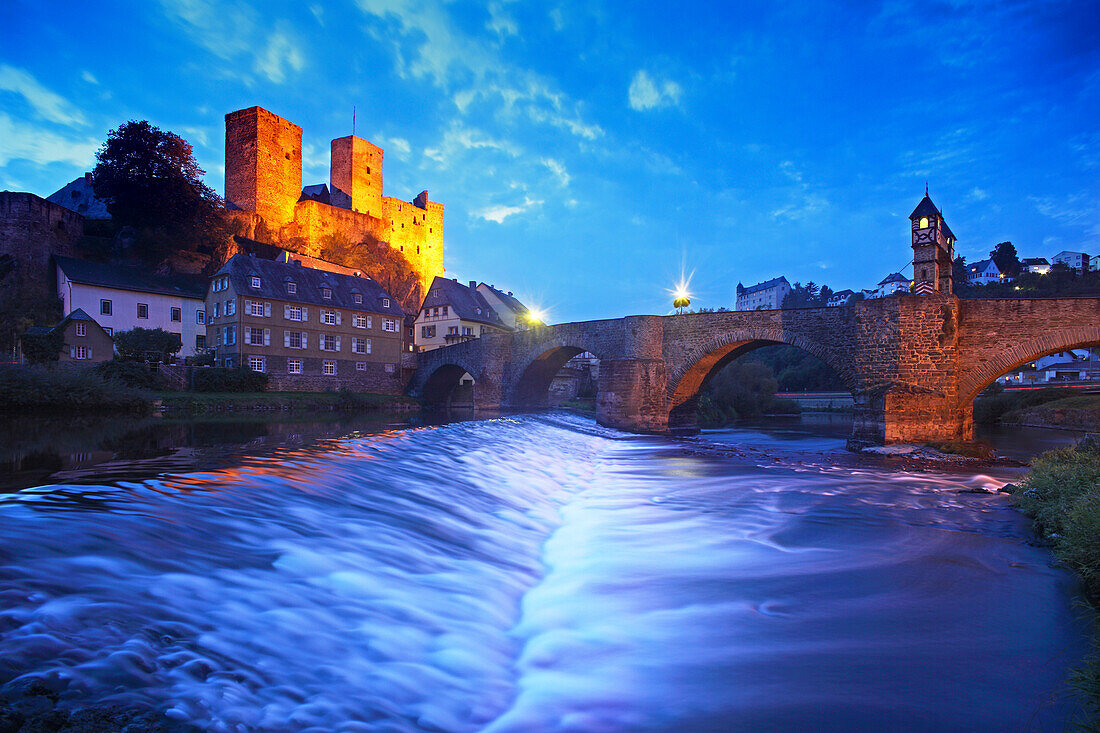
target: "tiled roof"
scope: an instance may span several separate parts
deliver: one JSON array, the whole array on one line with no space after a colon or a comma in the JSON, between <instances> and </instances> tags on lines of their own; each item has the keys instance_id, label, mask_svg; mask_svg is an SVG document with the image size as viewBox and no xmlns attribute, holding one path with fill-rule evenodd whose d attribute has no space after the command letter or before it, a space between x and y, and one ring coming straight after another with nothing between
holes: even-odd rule
<instances>
[{"instance_id":1,"label":"tiled roof","mask_svg":"<svg viewBox=\"0 0 1100 733\"><path fill-rule=\"evenodd\" d=\"M1021 264L1025 266L1032 265L1050 265L1049 261L1045 258L1026 258L1021 260Z\"/></svg>"},{"instance_id":2,"label":"tiled roof","mask_svg":"<svg viewBox=\"0 0 1100 733\"><path fill-rule=\"evenodd\" d=\"M986 272L991 264L992 264L999 274L1000 272L999 268L996 265L995 261L991 259L986 259L974 263L968 266L968 269L973 273L982 273Z\"/></svg>"},{"instance_id":3,"label":"tiled roof","mask_svg":"<svg viewBox=\"0 0 1100 733\"><path fill-rule=\"evenodd\" d=\"M755 292L772 288L780 284L786 284L789 288L789 284L784 275L776 278L745 288L739 283L737 287L737 292L739 295L744 294L750 294Z\"/></svg>"},{"instance_id":4,"label":"tiled roof","mask_svg":"<svg viewBox=\"0 0 1100 733\"><path fill-rule=\"evenodd\" d=\"M55 256L55 261L69 280L78 283L131 291L146 292L200 299L204 298L208 279L198 275L177 274L173 275L158 275L150 272L146 269L92 262L63 256Z\"/></svg>"},{"instance_id":5,"label":"tiled roof","mask_svg":"<svg viewBox=\"0 0 1100 733\"><path fill-rule=\"evenodd\" d=\"M940 213L927 194L925 195L911 214L909 218L912 219L928 216L939 216Z\"/></svg>"},{"instance_id":6,"label":"tiled roof","mask_svg":"<svg viewBox=\"0 0 1100 733\"><path fill-rule=\"evenodd\" d=\"M909 279L905 277L899 273L892 273L878 283L879 286L893 282L909 283Z\"/></svg>"},{"instance_id":7,"label":"tiled roof","mask_svg":"<svg viewBox=\"0 0 1100 733\"><path fill-rule=\"evenodd\" d=\"M403 317L404 313L398 302L373 279L314 269L291 263L285 263L239 254L229 260L214 277L228 274L238 295L322 306L327 306ZM253 276L260 277L260 288L253 288L250 281ZM294 282L296 292L291 294L286 291L286 282ZM332 297L327 299L322 296L322 289L326 287L332 290ZM363 296L361 304L354 303L354 296L357 292ZM383 305L383 299L388 299L389 306Z\"/></svg>"},{"instance_id":8,"label":"tiled roof","mask_svg":"<svg viewBox=\"0 0 1100 733\"><path fill-rule=\"evenodd\" d=\"M507 330L507 326L502 321L496 312L476 289L459 283L455 280L436 276L433 281L421 309L446 305L461 319L488 324Z\"/></svg>"},{"instance_id":9,"label":"tiled roof","mask_svg":"<svg viewBox=\"0 0 1100 733\"><path fill-rule=\"evenodd\" d=\"M488 284L480 283L487 288L509 308L516 316L525 316L530 310L510 293L503 292Z\"/></svg>"}]
</instances>

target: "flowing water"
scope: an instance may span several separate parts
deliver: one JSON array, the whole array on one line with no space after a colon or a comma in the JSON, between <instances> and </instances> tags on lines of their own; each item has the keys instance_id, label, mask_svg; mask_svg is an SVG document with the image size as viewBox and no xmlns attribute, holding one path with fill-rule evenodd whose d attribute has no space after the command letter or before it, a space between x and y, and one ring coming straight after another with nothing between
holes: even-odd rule
<instances>
[{"instance_id":1,"label":"flowing water","mask_svg":"<svg viewBox=\"0 0 1100 733\"><path fill-rule=\"evenodd\" d=\"M715 430L688 440L625 436L574 416L555 414L497 419L300 442L155 477L56 483L0 496L0 697L38 683L66 710L109 704L214 731L972 731L1061 730L1074 708L1065 691L1066 671L1086 650L1086 621L1073 606L1075 580L1031 540L1026 521L999 495L969 492L998 487L1015 474L910 469L842 454L842 439L826 430Z\"/></svg>"}]
</instances>

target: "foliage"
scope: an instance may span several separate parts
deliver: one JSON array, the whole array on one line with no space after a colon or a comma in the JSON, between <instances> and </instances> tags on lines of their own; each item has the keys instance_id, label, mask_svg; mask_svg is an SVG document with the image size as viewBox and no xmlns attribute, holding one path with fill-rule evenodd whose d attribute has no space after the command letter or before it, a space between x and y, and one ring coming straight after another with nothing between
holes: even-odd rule
<instances>
[{"instance_id":1,"label":"foliage","mask_svg":"<svg viewBox=\"0 0 1100 733\"><path fill-rule=\"evenodd\" d=\"M982 284L970 284L956 273L955 288L957 294L963 298L1040 298L1055 297L1100 296L1100 272L1090 271L1082 274L1058 262L1045 274L1022 272L1013 281Z\"/></svg>"},{"instance_id":2,"label":"foliage","mask_svg":"<svg viewBox=\"0 0 1100 733\"><path fill-rule=\"evenodd\" d=\"M150 263L160 263L178 250L210 253L229 236L229 230L220 197L200 179L204 172L197 164L190 144L175 134L158 128L143 120L127 122L111 132L97 153L97 162L93 176L93 185L96 196L104 200L113 219L119 227L132 227L137 254Z\"/></svg>"},{"instance_id":3,"label":"foliage","mask_svg":"<svg viewBox=\"0 0 1100 733\"><path fill-rule=\"evenodd\" d=\"M270 378L267 374L250 370L246 368L203 368L194 371L193 376L192 389L197 392L262 392L266 390Z\"/></svg>"},{"instance_id":4,"label":"foliage","mask_svg":"<svg viewBox=\"0 0 1100 733\"><path fill-rule=\"evenodd\" d=\"M1039 405L1072 396L1076 394L1075 390L1064 388L1050 388L1007 392L998 385L986 390L974 401L973 418L976 423L985 424L996 423L1010 413L1022 409Z\"/></svg>"},{"instance_id":5,"label":"foliage","mask_svg":"<svg viewBox=\"0 0 1100 733\"><path fill-rule=\"evenodd\" d=\"M138 327L131 330L114 333L115 348L119 358L125 361L168 361L171 355L179 352L182 347L181 335L168 332L160 328L148 329Z\"/></svg>"},{"instance_id":6,"label":"foliage","mask_svg":"<svg viewBox=\"0 0 1100 733\"><path fill-rule=\"evenodd\" d=\"M0 351L14 361L16 348L20 338L31 326L54 324L62 319L62 301L53 293L43 293L41 286L34 277L27 277L18 267L14 259L6 255L0 255Z\"/></svg>"},{"instance_id":7,"label":"foliage","mask_svg":"<svg viewBox=\"0 0 1100 733\"><path fill-rule=\"evenodd\" d=\"M1021 271L1021 265L1015 246L1009 241L998 243L995 248L990 251L990 259L992 259L1002 274L1012 277L1016 277Z\"/></svg>"},{"instance_id":8,"label":"foliage","mask_svg":"<svg viewBox=\"0 0 1100 733\"><path fill-rule=\"evenodd\" d=\"M1055 554L1082 577L1086 597L1095 607L1100 607L1100 440L1091 436L1076 446L1047 452L1035 459L1030 472L1015 490L1017 506L1034 519L1036 530L1052 542ZM1074 672L1071 680L1089 706L1091 722L1084 723L1085 730L1098 730L1100 725L1100 634L1094 638L1094 651Z\"/></svg>"},{"instance_id":9,"label":"foliage","mask_svg":"<svg viewBox=\"0 0 1100 733\"><path fill-rule=\"evenodd\" d=\"M811 281L804 285L799 282L795 282L781 304L781 308L788 309L818 307L825 307L833 292L828 286L820 286Z\"/></svg>"},{"instance_id":10,"label":"foliage","mask_svg":"<svg viewBox=\"0 0 1100 733\"><path fill-rule=\"evenodd\" d=\"M64 332L60 329L54 329L44 333L23 333L20 337L20 341L23 355L26 361L31 364L45 364L57 362L61 351L64 347Z\"/></svg>"},{"instance_id":11,"label":"foliage","mask_svg":"<svg viewBox=\"0 0 1100 733\"><path fill-rule=\"evenodd\" d=\"M320 243L319 257L328 261L359 269L376 281L400 303L405 312L416 313L419 309L422 296L419 275L405 256L397 249L385 242L369 237L357 243L341 233L326 236Z\"/></svg>"},{"instance_id":12,"label":"foliage","mask_svg":"<svg viewBox=\"0 0 1100 733\"><path fill-rule=\"evenodd\" d=\"M955 293L966 286L968 274L968 270L965 257L960 255L955 258L953 262L952 274Z\"/></svg>"},{"instance_id":13,"label":"foliage","mask_svg":"<svg viewBox=\"0 0 1100 733\"><path fill-rule=\"evenodd\" d=\"M777 383L771 369L763 364L746 360L738 360L727 366L712 378L699 400L697 413L701 426L712 426L723 425L735 419L756 417L766 413L798 414L799 406L790 400L776 400L775 395Z\"/></svg>"},{"instance_id":14,"label":"foliage","mask_svg":"<svg viewBox=\"0 0 1100 733\"><path fill-rule=\"evenodd\" d=\"M114 359L114 360L102 362L90 369L102 378L120 383L132 388L151 390L165 389L163 381L156 372L139 363Z\"/></svg>"},{"instance_id":15,"label":"foliage","mask_svg":"<svg viewBox=\"0 0 1100 733\"><path fill-rule=\"evenodd\" d=\"M146 392L133 389L117 382L106 380L92 369L62 369L39 367L0 366L0 411L17 414L33 411L39 412L64 411L68 414L99 412L148 414L151 410L151 402Z\"/></svg>"},{"instance_id":16,"label":"foliage","mask_svg":"<svg viewBox=\"0 0 1100 733\"><path fill-rule=\"evenodd\" d=\"M796 347L782 344L760 347L743 358L748 362L757 362L765 365L773 372L780 392L828 391L844 391L848 389L832 369L811 354Z\"/></svg>"}]
</instances>

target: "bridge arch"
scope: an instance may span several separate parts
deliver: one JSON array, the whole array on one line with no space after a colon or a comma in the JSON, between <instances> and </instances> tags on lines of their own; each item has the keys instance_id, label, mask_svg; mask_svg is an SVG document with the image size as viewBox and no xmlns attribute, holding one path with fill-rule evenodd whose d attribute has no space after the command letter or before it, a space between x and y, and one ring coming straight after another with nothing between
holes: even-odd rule
<instances>
[{"instance_id":1,"label":"bridge arch","mask_svg":"<svg viewBox=\"0 0 1100 733\"><path fill-rule=\"evenodd\" d=\"M588 339L579 338L574 334L557 334L553 337L535 343L525 349L526 357L519 359L515 365L511 387L507 395L508 403L515 407L545 407L548 403L550 385L554 378L569 360L582 353L590 353L599 358L603 357L603 349L590 344Z\"/></svg>"},{"instance_id":2,"label":"bridge arch","mask_svg":"<svg viewBox=\"0 0 1100 733\"><path fill-rule=\"evenodd\" d=\"M446 403L447 399L459 384L462 377L468 373L474 378L475 384L482 380L478 371L472 364L465 363L462 359L451 359L437 365L429 372L422 376L418 374L417 382L413 387L414 392L430 405L437 405Z\"/></svg>"},{"instance_id":3,"label":"bridge arch","mask_svg":"<svg viewBox=\"0 0 1100 733\"><path fill-rule=\"evenodd\" d=\"M999 377L1039 358L1071 349L1100 346L1100 326L1085 325L1071 328L1054 329L1040 337L1013 344L997 352L993 357L984 360L960 377L959 401L964 405L969 405L983 389L989 386Z\"/></svg>"},{"instance_id":4,"label":"bridge arch","mask_svg":"<svg viewBox=\"0 0 1100 733\"><path fill-rule=\"evenodd\" d=\"M810 354L825 363L838 377L847 389L855 395L862 390L862 383L849 359L811 339L779 329L764 328L760 329L739 329L711 334L701 342L684 351L674 359L669 359L667 380L669 404L669 429L674 432L695 430L698 396L712 378L732 361L758 348L779 344L795 347Z\"/></svg>"}]
</instances>

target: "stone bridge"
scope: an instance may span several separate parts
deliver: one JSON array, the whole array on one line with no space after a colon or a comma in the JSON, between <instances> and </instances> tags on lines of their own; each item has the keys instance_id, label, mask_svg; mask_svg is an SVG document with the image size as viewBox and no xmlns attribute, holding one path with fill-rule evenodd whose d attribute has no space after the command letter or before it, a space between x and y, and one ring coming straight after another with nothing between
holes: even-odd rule
<instances>
[{"instance_id":1,"label":"stone bridge","mask_svg":"<svg viewBox=\"0 0 1100 733\"><path fill-rule=\"evenodd\" d=\"M806 350L830 366L853 394L856 406L851 446L973 438L972 401L977 394L1004 373L1040 357L1072 348L1100 345L1100 298L962 300L950 295L909 295L865 301L842 307L657 316L639 316L538 327L514 334L490 336L419 354L408 392L431 402L443 402L465 372L474 377L474 402L476 409L531 409L546 406L550 381L567 360L584 351L600 358L596 418L601 425L639 433L688 433L696 431L696 403L700 390L725 364L761 346L780 343Z\"/></svg>"}]
</instances>

